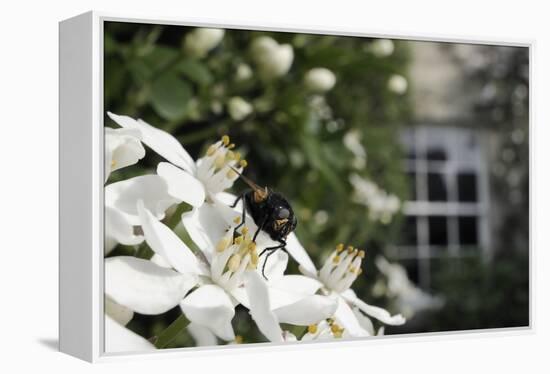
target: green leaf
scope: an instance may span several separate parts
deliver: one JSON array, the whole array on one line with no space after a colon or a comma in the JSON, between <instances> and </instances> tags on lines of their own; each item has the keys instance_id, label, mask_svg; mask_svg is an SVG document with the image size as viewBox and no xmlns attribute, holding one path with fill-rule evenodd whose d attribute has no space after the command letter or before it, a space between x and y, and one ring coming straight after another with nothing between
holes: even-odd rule
<instances>
[{"instance_id":1,"label":"green leaf","mask_svg":"<svg viewBox=\"0 0 550 374\"><path fill-rule=\"evenodd\" d=\"M166 47L157 45L157 46L152 47L151 51L142 57L143 62L155 73L161 72L162 70L166 69L178 59L179 53L175 48Z\"/></svg>"},{"instance_id":2,"label":"green leaf","mask_svg":"<svg viewBox=\"0 0 550 374\"><path fill-rule=\"evenodd\" d=\"M173 341L177 338L180 333L182 333L189 323L189 320L182 314L163 331L158 335L154 342L155 348L161 349L166 347Z\"/></svg>"},{"instance_id":3,"label":"green leaf","mask_svg":"<svg viewBox=\"0 0 550 374\"><path fill-rule=\"evenodd\" d=\"M195 83L201 86L205 86L211 84L213 80L213 77L210 71L205 65L198 61L192 60L184 60L176 65L176 69L183 74L190 80Z\"/></svg>"},{"instance_id":4,"label":"green leaf","mask_svg":"<svg viewBox=\"0 0 550 374\"><path fill-rule=\"evenodd\" d=\"M157 113L166 120L173 121L180 119L186 114L187 109L187 105L192 96L192 91L188 84L183 80L174 72L171 72L160 75L152 84L150 100L152 106Z\"/></svg>"}]
</instances>

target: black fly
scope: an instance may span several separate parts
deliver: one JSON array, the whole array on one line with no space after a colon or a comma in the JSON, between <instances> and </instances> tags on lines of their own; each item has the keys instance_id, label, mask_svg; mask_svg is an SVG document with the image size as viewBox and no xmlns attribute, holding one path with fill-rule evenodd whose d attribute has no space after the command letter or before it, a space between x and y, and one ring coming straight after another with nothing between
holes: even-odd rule
<instances>
[{"instance_id":1,"label":"black fly","mask_svg":"<svg viewBox=\"0 0 550 374\"><path fill-rule=\"evenodd\" d=\"M292 208L286 198L281 194L271 190L266 187L262 188L252 181L238 172L237 170L233 169L251 189L241 194L235 201L231 207L234 208L240 200L243 200L243 208L241 222L235 227L233 236L235 237L237 230L245 224L246 211L253 219L257 227L258 227L252 239L254 243L261 229L268 234L272 240L277 241L279 245L263 249L259 255L260 257L267 252L267 255L262 267L262 276L267 279L264 273L266 264L269 257L279 249L284 251L288 254L286 250L286 237L296 229L297 221Z\"/></svg>"}]
</instances>

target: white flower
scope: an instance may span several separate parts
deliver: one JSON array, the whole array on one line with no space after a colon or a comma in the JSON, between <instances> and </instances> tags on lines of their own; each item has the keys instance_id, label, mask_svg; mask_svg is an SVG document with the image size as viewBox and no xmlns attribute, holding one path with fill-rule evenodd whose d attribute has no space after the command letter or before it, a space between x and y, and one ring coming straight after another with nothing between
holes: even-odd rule
<instances>
[{"instance_id":1,"label":"white flower","mask_svg":"<svg viewBox=\"0 0 550 374\"><path fill-rule=\"evenodd\" d=\"M140 140L140 134L138 131L131 129L114 129L105 127L104 132L105 130L105 160L105 182L109 177L110 173L117 170L136 163L145 156L145 151Z\"/></svg>"},{"instance_id":2,"label":"white flower","mask_svg":"<svg viewBox=\"0 0 550 374\"><path fill-rule=\"evenodd\" d=\"M354 190L353 200L357 203L366 206L369 210L369 219L373 221L379 221L385 224L388 224L399 210L401 205L398 197L383 190L373 182L367 179L363 178L356 174L351 174L349 178Z\"/></svg>"},{"instance_id":3,"label":"white flower","mask_svg":"<svg viewBox=\"0 0 550 374\"><path fill-rule=\"evenodd\" d=\"M258 267L263 266L257 252L274 243L264 235L259 235L255 244L251 240L251 232L257 227L252 223L233 241L233 226L228 226L225 217L219 213L224 210L207 203L200 208L184 214L182 221L190 236L202 252L195 254L179 239L175 233L162 223L139 202L138 209L145 238L155 255L151 261L130 257L113 257L105 260L105 294L116 302L142 314L160 314L178 305L192 324L191 329L199 341L210 341L207 329L223 340L230 341L236 339L231 324L235 306L240 303L251 309L251 315L261 315L255 320L260 330L270 339L274 338L269 327L264 327L265 320L261 316L266 307L261 301L265 299L273 302L267 308L280 315L281 320L288 323L309 323L319 315L311 312L326 306L316 298L309 300L306 296L313 295L321 285L303 276L283 276L288 258L284 251L272 256L265 273L274 282L267 294L258 294L259 288L246 289L245 278L250 272L260 277ZM226 207L227 218L233 220L239 216L231 208Z\"/></svg>"},{"instance_id":4,"label":"white flower","mask_svg":"<svg viewBox=\"0 0 550 374\"><path fill-rule=\"evenodd\" d=\"M240 97L231 97L228 102L228 111L232 119L236 121L240 121L247 117L247 116L253 112L253 106L242 98Z\"/></svg>"},{"instance_id":5,"label":"white flower","mask_svg":"<svg viewBox=\"0 0 550 374\"><path fill-rule=\"evenodd\" d=\"M154 212L155 216L160 219L164 218L166 210L173 205L181 202L181 200L172 196L170 193L169 186L162 176L156 175L143 175L107 185L104 190L104 195L105 207L104 211L105 217L105 231L104 235L105 239L105 254L108 254L117 244L134 245L140 244L143 240L143 236L135 234L134 227L139 226L140 221L136 205L140 199L150 211Z\"/></svg>"},{"instance_id":6,"label":"white flower","mask_svg":"<svg viewBox=\"0 0 550 374\"><path fill-rule=\"evenodd\" d=\"M364 251L360 251L352 247L344 248L344 244L339 244L328 258L323 266L319 271L312 265L311 260L302 262L298 260L302 273L309 277L320 281L323 285L322 292L336 299L338 303L338 307L332 318L337 327L343 327L346 336L360 337L373 335L369 331L353 312L352 308L356 307L364 314L377 319L383 323L391 325L399 325L405 323L405 319L400 315L391 316L386 310L366 303L357 297L350 287L361 272L361 264L364 257ZM287 241L287 247L293 251L306 252L296 238Z\"/></svg>"},{"instance_id":7,"label":"white flower","mask_svg":"<svg viewBox=\"0 0 550 374\"><path fill-rule=\"evenodd\" d=\"M311 91L320 93L325 92L331 90L334 86L336 82L336 78L334 74L331 70L324 68L314 68L309 70L306 74L304 79L306 87Z\"/></svg>"},{"instance_id":8,"label":"white flower","mask_svg":"<svg viewBox=\"0 0 550 374\"><path fill-rule=\"evenodd\" d=\"M154 127L141 120L135 120L127 116L116 115L108 112L109 117L122 127L140 130L142 142L166 159L170 163L160 162L157 168L157 173L168 183L168 192L173 198L187 203L194 207L202 206L206 198L212 198L218 193L231 187L239 175L230 168L233 167L241 172L246 165L246 161L241 159L240 153L231 150L236 146L230 143L229 136L223 136L221 140L215 143L208 148L206 155L195 162L178 141L170 134Z\"/></svg>"},{"instance_id":9,"label":"white flower","mask_svg":"<svg viewBox=\"0 0 550 374\"><path fill-rule=\"evenodd\" d=\"M351 130L346 133L343 138L343 142L346 148L352 152L355 157L353 161L353 166L357 169L364 169L366 165L367 157L367 153L364 147L361 142L361 133L357 130Z\"/></svg>"},{"instance_id":10,"label":"white flower","mask_svg":"<svg viewBox=\"0 0 550 374\"><path fill-rule=\"evenodd\" d=\"M378 57L385 57L389 56L393 53L394 49L394 45L392 41L388 39L378 39L371 43L370 48L373 54Z\"/></svg>"},{"instance_id":11,"label":"white flower","mask_svg":"<svg viewBox=\"0 0 550 374\"><path fill-rule=\"evenodd\" d=\"M432 295L423 291L414 285L408 277L405 268L396 263L390 263L383 256L378 256L375 261L376 266L387 278L387 296L396 299L397 308L408 318L412 317L417 313L423 310L438 309L444 305L444 301L441 297Z\"/></svg>"},{"instance_id":12,"label":"white flower","mask_svg":"<svg viewBox=\"0 0 550 374\"><path fill-rule=\"evenodd\" d=\"M320 295L311 294L311 290L307 290L300 300L282 307L277 307L274 305L275 295L277 295L277 286L269 286L269 282L265 282L257 272L249 272L247 275L247 294L250 301L250 314L264 336L273 342L292 341L292 334L282 330L279 323L286 323L305 326L313 324L319 323L335 313L337 305L333 299ZM288 290L290 286L295 292L300 291L306 291L307 287L304 288L305 281L297 282L298 276L286 276L293 277L289 284L282 287L281 290ZM314 285L315 291L320 285Z\"/></svg>"},{"instance_id":13,"label":"white flower","mask_svg":"<svg viewBox=\"0 0 550 374\"><path fill-rule=\"evenodd\" d=\"M201 28L197 28L185 35L184 44L184 49L186 53L199 58L206 56L206 54L217 46L222 40L225 33L223 29Z\"/></svg>"},{"instance_id":14,"label":"white flower","mask_svg":"<svg viewBox=\"0 0 550 374\"><path fill-rule=\"evenodd\" d=\"M400 75L394 74L389 78L388 82L388 86L389 90L397 94L403 94L407 91L408 85L407 79Z\"/></svg>"},{"instance_id":15,"label":"white flower","mask_svg":"<svg viewBox=\"0 0 550 374\"><path fill-rule=\"evenodd\" d=\"M262 36L257 38L252 42L251 49L252 55L254 60L258 66L260 73L264 78L269 79L280 77L286 74L289 70L293 62L294 54L292 47L288 44L280 44L272 38L267 36Z\"/></svg>"}]
</instances>

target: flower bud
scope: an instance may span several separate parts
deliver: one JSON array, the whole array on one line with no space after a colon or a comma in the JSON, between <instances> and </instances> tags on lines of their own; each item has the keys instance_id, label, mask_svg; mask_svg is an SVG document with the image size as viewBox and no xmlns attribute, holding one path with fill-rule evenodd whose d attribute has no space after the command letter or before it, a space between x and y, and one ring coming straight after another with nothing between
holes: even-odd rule
<instances>
[{"instance_id":1,"label":"flower bud","mask_svg":"<svg viewBox=\"0 0 550 374\"><path fill-rule=\"evenodd\" d=\"M328 91L332 89L336 82L336 78L334 74L331 70L324 68L313 68L306 73L305 78L305 84L307 88L311 91L320 93Z\"/></svg>"},{"instance_id":2,"label":"flower bud","mask_svg":"<svg viewBox=\"0 0 550 374\"><path fill-rule=\"evenodd\" d=\"M265 79L271 79L283 76L288 72L293 62L294 54L292 47L288 44L280 44L271 37L263 36L255 39L252 43L251 48L252 58L257 65L261 75Z\"/></svg>"},{"instance_id":3,"label":"flower bud","mask_svg":"<svg viewBox=\"0 0 550 374\"><path fill-rule=\"evenodd\" d=\"M395 74L391 76L388 82L388 87L390 91L392 91L397 94L403 94L407 91L408 84L407 80L403 76Z\"/></svg>"},{"instance_id":4,"label":"flower bud","mask_svg":"<svg viewBox=\"0 0 550 374\"><path fill-rule=\"evenodd\" d=\"M240 121L247 117L253 110L253 106L249 103L240 97L232 97L228 102L228 112L232 119L236 121Z\"/></svg>"},{"instance_id":5,"label":"flower bud","mask_svg":"<svg viewBox=\"0 0 550 374\"><path fill-rule=\"evenodd\" d=\"M184 51L188 54L195 57L202 58L219 44L223 38L224 34L224 29L201 28L197 28L186 34L184 41Z\"/></svg>"}]
</instances>

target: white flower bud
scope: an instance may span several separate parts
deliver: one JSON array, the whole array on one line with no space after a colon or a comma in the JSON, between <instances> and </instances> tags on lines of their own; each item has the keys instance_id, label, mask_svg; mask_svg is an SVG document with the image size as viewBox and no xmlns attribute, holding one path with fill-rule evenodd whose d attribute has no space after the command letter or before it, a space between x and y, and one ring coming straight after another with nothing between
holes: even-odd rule
<instances>
[{"instance_id":1,"label":"white flower bud","mask_svg":"<svg viewBox=\"0 0 550 374\"><path fill-rule=\"evenodd\" d=\"M185 35L184 44L184 49L186 53L196 57L203 57L220 43L224 35L224 29L197 28Z\"/></svg>"},{"instance_id":2,"label":"white flower bud","mask_svg":"<svg viewBox=\"0 0 550 374\"><path fill-rule=\"evenodd\" d=\"M228 110L230 115L233 120L238 121L242 120L248 116L253 110L253 106L249 103L240 97L232 97L228 102Z\"/></svg>"},{"instance_id":3,"label":"white flower bud","mask_svg":"<svg viewBox=\"0 0 550 374\"><path fill-rule=\"evenodd\" d=\"M292 47L288 44L280 44L271 37L263 36L253 40L251 47L252 56L260 71L263 78L267 79L271 79L285 75L289 70L293 61L294 55Z\"/></svg>"},{"instance_id":4,"label":"white flower bud","mask_svg":"<svg viewBox=\"0 0 550 374\"><path fill-rule=\"evenodd\" d=\"M313 68L306 73L305 78L305 84L308 89L315 92L324 92L328 91L332 89L336 82L336 78L334 74L331 70L324 68Z\"/></svg>"},{"instance_id":5,"label":"white flower bud","mask_svg":"<svg viewBox=\"0 0 550 374\"><path fill-rule=\"evenodd\" d=\"M407 80L403 76L395 74L391 76L388 82L388 89L397 94L404 94L408 88L408 84Z\"/></svg>"},{"instance_id":6,"label":"white flower bud","mask_svg":"<svg viewBox=\"0 0 550 374\"><path fill-rule=\"evenodd\" d=\"M393 53L394 49L394 45L392 41L388 39L378 39L373 42L371 46L371 50L374 55L378 57L385 57L389 56Z\"/></svg>"},{"instance_id":7,"label":"white flower bud","mask_svg":"<svg viewBox=\"0 0 550 374\"><path fill-rule=\"evenodd\" d=\"M238 65L236 73L236 79L239 81L243 81L248 79L252 77L252 70L249 65L242 63Z\"/></svg>"}]
</instances>

